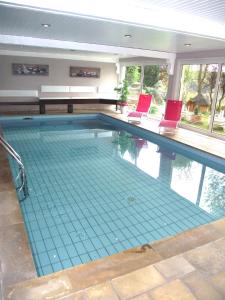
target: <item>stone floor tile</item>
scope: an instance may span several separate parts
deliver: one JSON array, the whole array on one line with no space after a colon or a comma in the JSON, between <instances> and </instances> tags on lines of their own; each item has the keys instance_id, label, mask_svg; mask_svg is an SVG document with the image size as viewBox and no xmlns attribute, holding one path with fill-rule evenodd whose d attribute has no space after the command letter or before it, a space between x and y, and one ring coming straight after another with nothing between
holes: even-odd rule
<instances>
[{"instance_id":1,"label":"stone floor tile","mask_svg":"<svg viewBox=\"0 0 225 300\"><path fill-rule=\"evenodd\" d=\"M149 266L117 278L111 281L114 287L121 299L127 299L135 296L145 292L164 283L165 281L161 274L152 266Z\"/></svg>"},{"instance_id":2,"label":"stone floor tile","mask_svg":"<svg viewBox=\"0 0 225 300\"><path fill-rule=\"evenodd\" d=\"M31 253L30 249L28 245L27 237L25 232L23 224L17 224L6 227L0 228L0 251L1 265L2 277L4 286L12 285L13 284L36 277L36 272Z\"/></svg>"},{"instance_id":3,"label":"stone floor tile","mask_svg":"<svg viewBox=\"0 0 225 300\"><path fill-rule=\"evenodd\" d=\"M150 300L153 298L150 298L150 296L146 294L142 294L142 295L137 296L129 300Z\"/></svg>"},{"instance_id":4,"label":"stone floor tile","mask_svg":"<svg viewBox=\"0 0 225 300\"><path fill-rule=\"evenodd\" d=\"M156 242L151 245L153 249L160 255L164 258L168 258L182 253L208 243L222 237L224 235L215 229L210 223L206 225L202 226L181 233L173 237L168 238L161 241Z\"/></svg>"},{"instance_id":5,"label":"stone floor tile","mask_svg":"<svg viewBox=\"0 0 225 300\"><path fill-rule=\"evenodd\" d=\"M5 192L0 192L0 228L5 227L11 225L22 223L24 222L19 205L18 199L15 191L3 191Z\"/></svg>"},{"instance_id":6,"label":"stone floor tile","mask_svg":"<svg viewBox=\"0 0 225 300\"><path fill-rule=\"evenodd\" d=\"M221 250L221 253L224 253L225 256L225 238L221 238L223 239L220 239L216 241L213 243L215 247L216 247Z\"/></svg>"},{"instance_id":7,"label":"stone floor tile","mask_svg":"<svg viewBox=\"0 0 225 300\"><path fill-rule=\"evenodd\" d=\"M0 190L1 192L8 191L13 191L15 190L15 186L14 185L10 180L7 182L3 181L1 177L0 178L1 178L0 185Z\"/></svg>"},{"instance_id":8,"label":"stone floor tile","mask_svg":"<svg viewBox=\"0 0 225 300\"><path fill-rule=\"evenodd\" d=\"M214 244L215 243L212 243L205 245L192 250L184 254L184 256L195 268L201 272L202 272L207 275L211 275L215 274L219 272L225 268L225 252L222 250L217 248Z\"/></svg>"},{"instance_id":9,"label":"stone floor tile","mask_svg":"<svg viewBox=\"0 0 225 300\"><path fill-rule=\"evenodd\" d=\"M223 233L225 237L225 218L223 218L223 219L215 221L216 222L211 223L214 228L217 228L215 229Z\"/></svg>"},{"instance_id":10,"label":"stone floor tile","mask_svg":"<svg viewBox=\"0 0 225 300\"><path fill-rule=\"evenodd\" d=\"M158 288L157 288L150 293L152 296L154 300L196 300L196 299L192 293L190 291L181 281L177 279Z\"/></svg>"},{"instance_id":11,"label":"stone floor tile","mask_svg":"<svg viewBox=\"0 0 225 300\"><path fill-rule=\"evenodd\" d=\"M67 296L60 298L56 299L59 300L89 300L84 292L80 292L72 294L71 294Z\"/></svg>"},{"instance_id":12,"label":"stone floor tile","mask_svg":"<svg viewBox=\"0 0 225 300\"><path fill-rule=\"evenodd\" d=\"M160 272L160 273L168 279L182 276L195 270L193 266L186 260L181 256L176 256L160 262L154 265Z\"/></svg>"},{"instance_id":13,"label":"stone floor tile","mask_svg":"<svg viewBox=\"0 0 225 300\"><path fill-rule=\"evenodd\" d=\"M65 299L68 300L72 300L74 296L76 300L84 300L81 298L79 298L79 293L77 298L77 294L72 294L72 285L71 281L69 277L61 273L60 274L60 275L54 278L48 279L44 281L42 281L42 284L38 285L34 283L33 285L31 281L30 281L28 286L24 286L24 288L15 288L8 292L5 298L5 299L10 300L60 300L67 297L71 296L72 298Z\"/></svg>"},{"instance_id":14,"label":"stone floor tile","mask_svg":"<svg viewBox=\"0 0 225 300\"><path fill-rule=\"evenodd\" d=\"M213 287L212 282L211 282L207 279L203 277L200 273L196 272L192 272L194 273L191 273L182 278L182 280L192 291L197 298L197 299L210 300L222 300L225 298Z\"/></svg>"},{"instance_id":15,"label":"stone floor tile","mask_svg":"<svg viewBox=\"0 0 225 300\"><path fill-rule=\"evenodd\" d=\"M134 271L143 267L148 266L159 261L162 258L156 253L150 249L145 252L138 252L126 251L88 263L89 264L84 264L71 269L70 274L72 281L76 283L76 291L86 288L90 286L99 284L112 279ZM134 249L139 250L138 247Z\"/></svg>"},{"instance_id":16,"label":"stone floor tile","mask_svg":"<svg viewBox=\"0 0 225 300\"><path fill-rule=\"evenodd\" d=\"M18 212L20 210L19 205L17 198L17 196L15 190L13 191L6 191L0 192L0 216L2 215L6 215L16 211Z\"/></svg>"},{"instance_id":17,"label":"stone floor tile","mask_svg":"<svg viewBox=\"0 0 225 300\"><path fill-rule=\"evenodd\" d=\"M88 294L88 299L93 300L118 300L118 298L110 283L109 282L105 282L107 283L100 284L92 287L86 290L87 296Z\"/></svg>"},{"instance_id":18,"label":"stone floor tile","mask_svg":"<svg viewBox=\"0 0 225 300\"><path fill-rule=\"evenodd\" d=\"M10 286L6 293L9 293L14 289L27 289L31 284L36 286L40 286L48 280L53 277L58 276L58 273L62 273L68 276L71 280L73 287L72 292L74 293L87 288L94 285L100 284L106 281L131 272L140 268L141 267L155 263L161 259L159 255L152 250L148 250L145 252L131 252L127 251L97 260L91 262L87 264L83 264L63 271L51 274L47 276Z\"/></svg>"},{"instance_id":19,"label":"stone floor tile","mask_svg":"<svg viewBox=\"0 0 225 300\"><path fill-rule=\"evenodd\" d=\"M7 227L11 225L22 223L24 223L24 221L20 210L19 209L17 210L10 212L12 213L0 215L0 228Z\"/></svg>"},{"instance_id":20,"label":"stone floor tile","mask_svg":"<svg viewBox=\"0 0 225 300\"><path fill-rule=\"evenodd\" d=\"M12 178L11 171L8 165L8 163L3 163L4 165L0 170L0 174L1 182L3 183L7 183L12 182Z\"/></svg>"},{"instance_id":21,"label":"stone floor tile","mask_svg":"<svg viewBox=\"0 0 225 300\"><path fill-rule=\"evenodd\" d=\"M212 281L216 288L218 288L218 289L223 295L223 299L225 299L225 272L223 269L223 271L217 274L211 278Z\"/></svg>"}]
</instances>

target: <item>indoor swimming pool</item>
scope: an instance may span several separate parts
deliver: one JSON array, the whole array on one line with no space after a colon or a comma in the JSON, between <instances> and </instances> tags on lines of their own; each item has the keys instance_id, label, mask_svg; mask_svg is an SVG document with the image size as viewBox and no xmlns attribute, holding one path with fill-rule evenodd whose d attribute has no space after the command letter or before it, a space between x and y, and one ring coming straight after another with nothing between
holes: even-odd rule
<instances>
[{"instance_id":1,"label":"indoor swimming pool","mask_svg":"<svg viewBox=\"0 0 225 300\"><path fill-rule=\"evenodd\" d=\"M23 117L1 118L4 137L22 157L26 170L29 192L29 196L24 200L23 194L18 192L18 196L38 275L41 276L117 253L127 249L158 240L215 220L225 216L225 169L223 160L139 128L104 115L85 115L81 116L60 116L24 118ZM18 171L17 164L10 157L10 164L15 181Z\"/></svg>"}]
</instances>

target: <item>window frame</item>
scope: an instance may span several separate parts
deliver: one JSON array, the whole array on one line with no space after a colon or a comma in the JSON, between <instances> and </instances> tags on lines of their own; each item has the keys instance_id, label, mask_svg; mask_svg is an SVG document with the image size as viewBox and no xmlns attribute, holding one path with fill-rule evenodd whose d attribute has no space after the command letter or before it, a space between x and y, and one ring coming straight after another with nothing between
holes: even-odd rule
<instances>
[{"instance_id":1,"label":"window frame","mask_svg":"<svg viewBox=\"0 0 225 300\"><path fill-rule=\"evenodd\" d=\"M209 58L201 58L177 59L177 61L174 74L174 82L173 89L171 94L174 99L179 99L180 95L181 83L183 66L186 65L190 65L211 64L218 64L218 71L216 80L215 91L211 107L211 117L209 125L209 128L206 130L199 128L194 127L190 125L180 123L180 127L186 129L196 132L223 140L225 140L225 136L221 135L217 133L213 132L213 123L216 110L217 95L218 95L220 79L222 67L223 63L225 66L225 57L213 58L215 57L211 57Z\"/></svg>"}]
</instances>

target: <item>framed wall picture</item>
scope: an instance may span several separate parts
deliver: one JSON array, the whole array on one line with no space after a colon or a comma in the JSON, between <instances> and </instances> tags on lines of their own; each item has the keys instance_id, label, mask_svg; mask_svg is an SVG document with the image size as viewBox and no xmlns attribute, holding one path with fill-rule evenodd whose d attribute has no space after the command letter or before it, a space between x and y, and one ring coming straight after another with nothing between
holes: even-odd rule
<instances>
[{"instance_id":1,"label":"framed wall picture","mask_svg":"<svg viewBox=\"0 0 225 300\"><path fill-rule=\"evenodd\" d=\"M12 74L15 75L22 75L43 76L48 76L49 74L49 65L33 64L23 64L13 63L12 66Z\"/></svg>"},{"instance_id":2,"label":"framed wall picture","mask_svg":"<svg viewBox=\"0 0 225 300\"><path fill-rule=\"evenodd\" d=\"M100 78L100 68L96 68L82 67L75 67L71 66L70 69L70 77L74 77L91 78Z\"/></svg>"}]
</instances>

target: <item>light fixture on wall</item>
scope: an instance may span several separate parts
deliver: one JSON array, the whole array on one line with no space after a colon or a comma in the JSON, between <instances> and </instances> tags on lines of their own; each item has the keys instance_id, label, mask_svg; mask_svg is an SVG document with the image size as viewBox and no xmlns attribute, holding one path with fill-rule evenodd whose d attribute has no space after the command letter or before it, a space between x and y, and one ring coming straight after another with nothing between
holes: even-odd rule
<instances>
[{"instance_id":1,"label":"light fixture on wall","mask_svg":"<svg viewBox=\"0 0 225 300\"><path fill-rule=\"evenodd\" d=\"M43 26L41 27L47 28L51 27L51 24L44 23L40 25Z\"/></svg>"},{"instance_id":2,"label":"light fixture on wall","mask_svg":"<svg viewBox=\"0 0 225 300\"><path fill-rule=\"evenodd\" d=\"M124 37L127 38L131 38L133 36L130 34L125 34Z\"/></svg>"},{"instance_id":3,"label":"light fixture on wall","mask_svg":"<svg viewBox=\"0 0 225 300\"><path fill-rule=\"evenodd\" d=\"M184 46L187 47L191 47L191 44L189 43L185 43Z\"/></svg>"}]
</instances>

